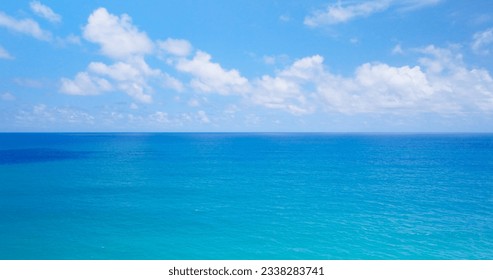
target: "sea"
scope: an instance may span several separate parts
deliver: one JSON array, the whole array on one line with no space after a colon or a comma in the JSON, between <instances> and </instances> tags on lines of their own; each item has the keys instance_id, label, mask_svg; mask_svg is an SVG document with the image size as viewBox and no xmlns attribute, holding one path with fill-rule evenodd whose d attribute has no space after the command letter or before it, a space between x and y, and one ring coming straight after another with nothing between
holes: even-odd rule
<instances>
[{"instance_id":1,"label":"sea","mask_svg":"<svg viewBox=\"0 0 493 280\"><path fill-rule=\"evenodd\" d=\"M493 134L342 134L320 133L1 133L0 138L0 259L7 260L290 260L463 260L493 259Z\"/></svg>"}]
</instances>

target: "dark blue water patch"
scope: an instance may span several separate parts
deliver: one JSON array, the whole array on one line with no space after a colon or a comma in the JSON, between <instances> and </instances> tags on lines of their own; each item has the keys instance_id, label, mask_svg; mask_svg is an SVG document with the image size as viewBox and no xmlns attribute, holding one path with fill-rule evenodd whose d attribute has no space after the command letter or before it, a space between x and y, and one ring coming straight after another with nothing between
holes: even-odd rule
<instances>
[{"instance_id":1,"label":"dark blue water patch","mask_svg":"<svg viewBox=\"0 0 493 280\"><path fill-rule=\"evenodd\" d=\"M68 160L80 159L88 157L92 153L83 151L72 151L56 149L40 148L31 148L29 149L18 149L0 150L0 165L21 164L31 163L46 162Z\"/></svg>"}]
</instances>

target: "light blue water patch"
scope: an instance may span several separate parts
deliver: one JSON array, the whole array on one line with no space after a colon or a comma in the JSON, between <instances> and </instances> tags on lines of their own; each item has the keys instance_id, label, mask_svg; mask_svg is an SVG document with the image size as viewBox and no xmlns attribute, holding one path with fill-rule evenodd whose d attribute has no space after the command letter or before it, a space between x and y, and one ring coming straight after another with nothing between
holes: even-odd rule
<instances>
[{"instance_id":1,"label":"light blue water patch","mask_svg":"<svg viewBox=\"0 0 493 280\"><path fill-rule=\"evenodd\" d=\"M424 135L262 134L199 134L0 134L0 259L493 259L493 135L470 134Z\"/></svg>"}]
</instances>

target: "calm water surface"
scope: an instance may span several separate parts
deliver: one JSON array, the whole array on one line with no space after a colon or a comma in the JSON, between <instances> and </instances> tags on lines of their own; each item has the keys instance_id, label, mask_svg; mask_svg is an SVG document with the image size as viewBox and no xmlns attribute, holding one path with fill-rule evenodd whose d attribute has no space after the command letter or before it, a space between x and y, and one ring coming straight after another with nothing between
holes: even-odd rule
<instances>
[{"instance_id":1,"label":"calm water surface","mask_svg":"<svg viewBox=\"0 0 493 280\"><path fill-rule=\"evenodd\" d=\"M0 134L0 259L493 259L493 135L483 134L412 135L318 134L198 134Z\"/></svg>"}]
</instances>

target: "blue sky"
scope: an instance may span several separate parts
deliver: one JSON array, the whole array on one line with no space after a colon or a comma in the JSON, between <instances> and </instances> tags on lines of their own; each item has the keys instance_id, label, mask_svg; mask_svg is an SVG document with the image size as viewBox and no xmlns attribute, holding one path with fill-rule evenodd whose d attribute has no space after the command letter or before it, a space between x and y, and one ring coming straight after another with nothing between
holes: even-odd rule
<instances>
[{"instance_id":1,"label":"blue sky","mask_svg":"<svg viewBox=\"0 0 493 280\"><path fill-rule=\"evenodd\" d=\"M304 131L327 132L493 132L493 6L490 1L414 0L364 0L360 1L296 0L261 1L253 0L217 1L212 0L130 1L44 1L4 1L0 6L0 131Z\"/></svg>"}]
</instances>

